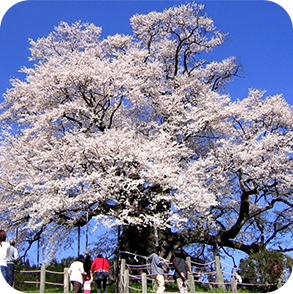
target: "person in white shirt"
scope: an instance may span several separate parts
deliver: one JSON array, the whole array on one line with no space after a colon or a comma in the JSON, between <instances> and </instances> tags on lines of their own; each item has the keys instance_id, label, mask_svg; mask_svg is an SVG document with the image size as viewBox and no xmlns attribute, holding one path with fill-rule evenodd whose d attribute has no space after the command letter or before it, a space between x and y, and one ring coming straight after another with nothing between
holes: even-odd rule
<instances>
[{"instance_id":1,"label":"person in white shirt","mask_svg":"<svg viewBox=\"0 0 293 294\"><path fill-rule=\"evenodd\" d=\"M7 281L10 286L13 287L14 281L15 265L15 261L19 258L18 251L15 247L15 240L13 239L9 239L10 247L8 251L7 262Z\"/></svg>"},{"instance_id":2,"label":"person in white shirt","mask_svg":"<svg viewBox=\"0 0 293 294\"><path fill-rule=\"evenodd\" d=\"M10 244L7 242L5 242L6 238L6 233L4 230L0 230L0 266L1 272L5 280L7 281L7 261L8 251L10 247Z\"/></svg>"},{"instance_id":3,"label":"person in white shirt","mask_svg":"<svg viewBox=\"0 0 293 294\"><path fill-rule=\"evenodd\" d=\"M91 285L93 281L93 276L91 273L91 277L87 276L86 275L85 280L83 286L83 292L86 293L91 293Z\"/></svg>"},{"instance_id":4,"label":"person in white shirt","mask_svg":"<svg viewBox=\"0 0 293 294\"><path fill-rule=\"evenodd\" d=\"M83 278L86 274L86 272L84 270L84 260L85 262L83 255L79 255L77 259L73 262L69 268L68 272L70 277L70 281L73 285L73 293L82 293Z\"/></svg>"}]
</instances>

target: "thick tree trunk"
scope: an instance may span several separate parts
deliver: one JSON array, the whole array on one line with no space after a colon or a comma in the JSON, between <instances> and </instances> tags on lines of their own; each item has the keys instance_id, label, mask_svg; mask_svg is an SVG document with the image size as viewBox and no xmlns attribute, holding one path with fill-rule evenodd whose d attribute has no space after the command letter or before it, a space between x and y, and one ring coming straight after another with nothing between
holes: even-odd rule
<instances>
[{"instance_id":1,"label":"thick tree trunk","mask_svg":"<svg viewBox=\"0 0 293 294\"><path fill-rule=\"evenodd\" d=\"M154 229L149 226L145 227L139 227L132 225L130 226L124 226L120 238L119 242L120 244L120 251L124 251L143 256L149 256L154 248L155 246L155 240Z\"/></svg>"},{"instance_id":2,"label":"thick tree trunk","mask_svg":"<svg viewBox=\"0 0 293 294\"><path fill-rule=\"evenodd\" d=\"M173 233L170 229L158 230L159 245L162 247L162 256L169 259L174 249L177 249L189 244L205 244L214 247L226 247L242 251L248 254L258 252L264 245L256 242L249 244L244 244L231 239L225 238L225 234L219 234L216 236L209 235L208 232L187 230L182 232ZM135 226L124 226L119 242L120 250L147 257L151 254L156 245L156 241L154 229L151 227L144 227L140 228ZM127 257L132 258L129 254Z\"/></svg>"},{"instance_id":3,"label":"thick tree trunk","mask_svg":"<svg viewBox=\"0 0 293 294\"><path fill-rule=\"evenodd\" d=\"M152 252L156 246L156 236L154 228L149 226L148 227L124 226L119 242L120 252L130 252L130 253L148 257ZM169 229L163 230L158 230L158 244L162 250L162 256L166 258L170 257L175 248L176 249L188 244L185 239L180 238Z\"/></svg>"}]
</instances>

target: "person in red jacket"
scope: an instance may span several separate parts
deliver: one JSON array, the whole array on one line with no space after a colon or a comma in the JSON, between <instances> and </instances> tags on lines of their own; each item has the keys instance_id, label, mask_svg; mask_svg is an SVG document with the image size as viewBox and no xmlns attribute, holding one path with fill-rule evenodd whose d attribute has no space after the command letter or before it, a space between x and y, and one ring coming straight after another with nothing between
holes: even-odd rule
<instances>
[{"instance_id":1,"label":"person in red jacket","mask_svg":"<svg viewBox=\"0 0 293 294\"><path fill-rule=\"evenodd\" d=\"M107 293L107 284L108 270L110 266L110 265L107 259L105 258L103 258L102 254L99 254L96 259L95 258L91 266L91 272L94 276L95 281L97 284L97 293L101 293L101 285L103 281L103 287L104 293Z\"/></svg>"}]
</instances>

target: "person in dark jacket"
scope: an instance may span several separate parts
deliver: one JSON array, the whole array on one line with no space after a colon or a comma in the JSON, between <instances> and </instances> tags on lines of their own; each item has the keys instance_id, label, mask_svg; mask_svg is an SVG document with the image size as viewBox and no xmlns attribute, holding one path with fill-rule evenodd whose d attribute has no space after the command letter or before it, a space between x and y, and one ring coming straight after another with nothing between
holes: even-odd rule
<instances>
[{"instance_id":1,"label":"person in dark jacket","mask_svg":"<svg viewBox=\"0 0 293 294\"><path fill-rule=\"evenodd\" d=\"M84 270L87 274L88 277L92 276L91 275L90 268L91 270L92 259L89 253L87 251L85 254Z\"/></svg>"},{"instance_id":2,"label":"person in dark jacket","mask_svg":"<svg viewBox=\"0 0 293 294\"><path fill-rule=\"evenodd\" d=\"M188 279L188 274L191 274L189 267L187 263L184 258L183 254L179 251L176 251L172 260L175 270L174 279L176 280L178 287L180 293L188 293L187 281Z\"/></svg>"}]
</instances>

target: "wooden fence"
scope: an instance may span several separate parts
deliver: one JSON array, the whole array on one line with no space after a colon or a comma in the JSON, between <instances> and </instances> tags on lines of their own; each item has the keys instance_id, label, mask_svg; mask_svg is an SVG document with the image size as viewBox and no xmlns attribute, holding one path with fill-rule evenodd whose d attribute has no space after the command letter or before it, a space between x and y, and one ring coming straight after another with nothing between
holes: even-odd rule
<instances>
[{"instance_id":1,"label":"wooden fence","mask_svg":"<svg viewBox=\"0 0 293 294\"><path fill-rule=\"evenodd\" d=\"M195 284L197 283L201 284L208 285L212 288L215 286L220 287L224 290L227 290L226 287L229 286L233 293L238 293L238 285L249 286L269 286L268 284L262 285L258 284L254 285L250 284L245 284L237 282L233 274L229 274L230 276L230 282L224 281L223 273L228 274L222 271L221 262L219 256L215 256L215 260L206 265L213 265L216 270L206 272L202 271L198 272L192 272L192 274L188 276L188 282L189 292L195 293ZM143 265L139 266L126 264L126 260L122 258L121 262L119 282L119 293L129 293L130 289L138 292L147 293L147 285L148 281L152 281L154 287L155 285L153 275L146 273L148 265ZM137 281L142 286L139 288L132 288L130 281ZM188 264L190 269L194 268L194 263L192 262L190 257L186 257L186 261ZM165 274L166 279L165 280L166 283L174 283L175 281L169 277L171 275ZM208 277L206 281L200 279L201 275L213 276L212 281ZM142 271L141 275L134 275L131 273L133 270L138 271ZM279 288L283 285L280 280L277 285L273 285Z\"/></svg>"},{"instance_id":2,"label":"wooden fence","mask_svg":"<svg viewBox=\"0 0 293 294\"><path fill-rule=\"evenodd\" d=\"M119 286L118 293L129 293L130 288L131 289L138 292L146 293L148 292L147 287L148 281L152 281L153 285L155 285L153 275L147 273L148 264L142 265L132 265L126 264L126 260L122 258L121 262L119 280ZM188 277L189 292L195 293L195 283L199 283L208 285L220 287L224 290L226 290L226 286L230 286L233 293L237 293L237 285L250 285L248 284L237 283L232 273L230 282L224 282L223 271L222 271L220 258L216 256L214 261L205 265L208 266L213 266L216 270L208 271L193 272ZM45 293L45 285L54 285L63 287L65 293L69 293L69 285L70 287L68 269L66 266L63 272L57 272L46 270L45 265L42 265L40 270L28 271L19 271L22 273L40 273L40 281L24 281L24 283L37 284L39 285L40 293ZM63 283L56 283L46 282L46 273L52 274L63 275ZM132 279L140 282L141 288L139 289L131 287L130 282ZM192 260L188 256L186 260L190 269L196 267L195 263L190 261ZM170 278L171 275L166 274L166 282L173 283L176 282ZM141 271L141 274L135 276L131 273L133 269ZM212 276L213 279L206 278L206 280L200 279L201 275L208 276ZM282 283L278 283L278 288L282 287ZM260 284L255 286L261 286Z\"/></svg>"},{"instance_id":3,"label":"wooden fence","mask_svg":"<svg viewBox=\"0 0 293 294\"><path fill-rule=\"evenodd\" d=\"M19 272L24 273L38 273L40 274L40 278L39 281L24 281L24 283L33 284L38 284L39 286L40 293L45 293L45 285L51 285L60 286L64 288L64 293L68 293L69 291L69 282L68 267L65 267L63 272L58 272L46 270L46 269L45 265L42 265L40 269L40 270L29 271L23 270ZM58 283L46 282L46 273L58 275L63 275L63 283Z\"/></svg>"}]
</instances>

